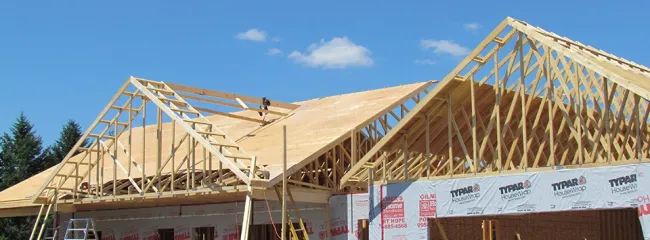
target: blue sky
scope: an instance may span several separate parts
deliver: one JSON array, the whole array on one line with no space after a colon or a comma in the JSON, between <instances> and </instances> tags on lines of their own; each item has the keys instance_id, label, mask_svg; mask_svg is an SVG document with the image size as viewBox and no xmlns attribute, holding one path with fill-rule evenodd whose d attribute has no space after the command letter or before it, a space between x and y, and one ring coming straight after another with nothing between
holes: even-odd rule
<instances>
[{"instance_id":1,"label":"blue sky","mask_svg":"<svg viewBox=\"0 0 650 240\"><path fill-rule=\"evenodd\" d=\"M650 65L650 46L647 42L650 23L646 11L650 5L649 1L626 1L625 5L612 1L447 1L383 1L181 1L116 1L1 1L0 6L0 101L2 107L0 117L0 132L6 132L22 110L33 123L46 144L51 144L57 137L62 125L69 119L77 120L85 127L93 120L129 75L287 101L294 101L442 78L504 18L510 16L645 65Z\"/></svg>"}]
</instances>

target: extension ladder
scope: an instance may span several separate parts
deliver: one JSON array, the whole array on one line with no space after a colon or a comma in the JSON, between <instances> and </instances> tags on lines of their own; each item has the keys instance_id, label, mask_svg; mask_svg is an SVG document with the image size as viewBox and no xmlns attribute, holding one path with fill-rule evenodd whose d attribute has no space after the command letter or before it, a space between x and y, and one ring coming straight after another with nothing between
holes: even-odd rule
<instances>
[{"instance_id":1,"label":"extension ladder","mask_svg":"<svg viewBox=\"0 0 650 240\"><path fill-rule=\"evenodd\" d=\"M79 219L70 219L68 223L65 235L63 240L86 240L97 239L97 233L95 230L95 226L93 218L81 218ZM81 222L81 228L76 227L75 222ZM82 235L81 237L78 235Z\"/></svg>"},{"instance_id":2,"label":"extension ladder","mask_svg":"<svg viewBox=\"0 0 650 240\"><path fill-rule=\"evenodd\" d=\"M301 217L290 190L287 187L287 195L289 198L294 213L299 222L299 229L295 228L288 210L286 217L288 222L289 228L291 235L290 239L295 240L309 240L309 234ZM281 187L274 187L279 201L282 201ZM303 239L298 237L298 232L302 232Z\"/></svg>"}]
</instances>

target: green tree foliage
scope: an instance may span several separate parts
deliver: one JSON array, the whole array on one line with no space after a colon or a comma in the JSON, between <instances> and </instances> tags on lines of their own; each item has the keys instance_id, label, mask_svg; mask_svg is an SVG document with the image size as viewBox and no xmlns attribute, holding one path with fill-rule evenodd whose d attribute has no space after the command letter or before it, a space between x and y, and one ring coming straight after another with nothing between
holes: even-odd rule
<instances>
[{"instance_id":1,"label":"green tree foliage","mask_svg":"<svg viewBox=\"0 0 650 240\"><path fill-rule=\"evenodd\" d=\"M76 122L70 119L64 126L57 141L50 147L43 149L41 137L36 134L33 126L28 120L22 112L11 128L9 133L5 133L0 139L0 191L10 187L18 183L59 163L63 159L82 136L81 126ZM14 217L10 218L0 219L0 240L7 239L28 239L36 217ZM82 146L86 147L90 144L86 141ZM52 219L47 219L50 224Z\"/></svg>"},{"instance_id":2,"label":"green tree foliage","mask_svg":"<svg viewBox=\"0 0 650 240\"><path fill-rule=\"evenodd\" d=\"M83 133L80 126L77 122L73 120L69 120L63 127L58 140L52 146L48 161L46 165L52 166L58 163L63 160L68 153L78 141L82 137ZM87 147L90 145L87 138L81 146L83 147ZM78 150L73 156L81 152Z\"/></svg>"},{"instance_id":3,"label":"green tree foliage","mask_svg":"<svg viewBox=\"0 0 650 240\"><path fill-rule=\"evenodd\" d=\"M22 112L10 130L10 134L6 133L0 138L0 161L2 164L2 170L0 173L0 190L3 190L24 180L36 174L45 169L42 165L48 157L49 150L43 150L41 137L36 134L33 126Z\"/></svg>"},{"instance_id":4,"label":"green tree foliage","mask_svg":"<svg viewBox=\"0 0 650 240\"><path fill-rule=\"evenodd\" d=\"M48 157L49 150L43 150L41 137L36 134L33 126L28 120L22 112L12 127L9 134L5 133L0 139L0 162L3 166L0 170L0 190L6 189L36 174L45 169L42 165ZM0 220L0 235L10 239L28 239L34 222L34 217L15 217Z\"/></svg>"}]
</instances>

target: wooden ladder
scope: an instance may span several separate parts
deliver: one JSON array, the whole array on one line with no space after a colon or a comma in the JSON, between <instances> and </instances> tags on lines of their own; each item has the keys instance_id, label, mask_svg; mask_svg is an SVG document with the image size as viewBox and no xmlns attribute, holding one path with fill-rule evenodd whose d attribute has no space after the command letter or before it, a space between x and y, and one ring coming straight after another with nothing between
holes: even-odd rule
<instances>
[{"instance_id":1,"label":"wooden ladder","mask_svg":"<svg viewBox=\"0 0 650 240\"><path fill-rule=\"evenodd\" d=\"M309 234L306 229L305 225L302 218L296 205L293 197L288 187L287 189L287 193L294 213L299 222L299 229L295 228L292 219L291 221L291 216L287 210L287 219L292 240L309 240ZM282 201L282 193L280 187L276 187L274 188L280 202ZM299 238L298 232L302 232L303 238Z\"/></svg>"},{"instance_id":2,"label":"wooden ladder","mask_svg":"<svg viewBox=\"0 0 650 240\"><path fill-rule=\"evenodd\" d=\"M29 240L33 240L37 229L40 222L40 230L38 231L38 235L36 239L41 239L43 233L46 227L47 221L49 215L52 211L52 206L56 205L57 194L55 194L55 191L51 190L46 192L46 197L51 194L53 194L44 202L46 203L41 204L39 212L33 226L31 234ZM45 216L42 218L44 209L46 209L45 212ZM56 230L55 233L56 235Z\"/></svg>"}]
</instances>

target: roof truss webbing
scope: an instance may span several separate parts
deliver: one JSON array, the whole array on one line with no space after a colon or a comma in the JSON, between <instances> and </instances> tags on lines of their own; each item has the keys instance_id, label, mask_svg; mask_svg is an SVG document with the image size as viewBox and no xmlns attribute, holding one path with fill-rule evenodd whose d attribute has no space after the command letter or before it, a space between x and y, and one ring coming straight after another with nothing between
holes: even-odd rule
<instances>
[{"instance_id":1,"label":"roof truss webbing","mask_svg":"<svg viewBox=\"0 0 650 240\"><path fill-rule=\"evenodd\" d=\"M184 97L190 98L203 102L241 108L266 114L284 116L299 105L277 102L273 103L286 112L249 108L246 103L261 103L262 99L172 84L161 82L130 77L119 90L69 153L55 169L32 198L35 202L49 192L67 193L73 198L101 198L135 194L143 195L151 193L173 192L181 190L192 191L203 188L230 186L249 183L250 179L247 173L251 167L254 156L248 153L200 112L207 112L265 124L263 120L231 114L205 108L193 107ZM255 177L265 178L265 169L258 166ZM233 100L235 104L213 99L218 98ZM185 93L181 94L177 93L176 88ZM88 146L84 146L84 142L89 142Z\"/></svg>"},{"instance_id":2,"label":"roof truss webbing","mask_svg":"<svg viewBox=\"0 0 650 240\"><path fill-rule=\"evenodd\" d=\"M340 186L361 184L368 181L368 173L372 171L374 180L399 181L423 178L474 176L481 174L496 174L512 171L531 171L576 166L593 166L643 160L649 157L648 123L650 91L650 76L648 68L535 27L518 20L507 18L485 39L429 94L354 166L342 178Z\"/></svg>"}]
</instances>

